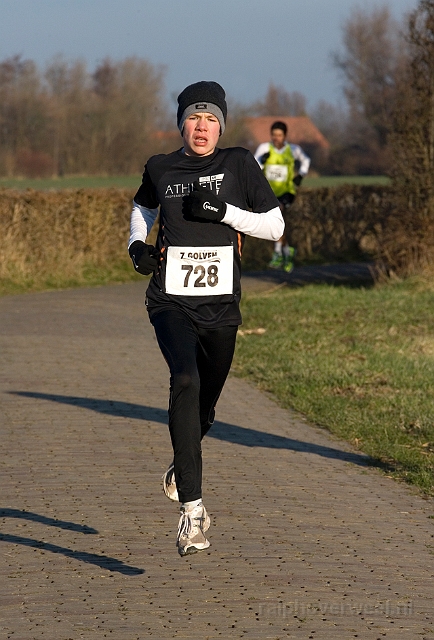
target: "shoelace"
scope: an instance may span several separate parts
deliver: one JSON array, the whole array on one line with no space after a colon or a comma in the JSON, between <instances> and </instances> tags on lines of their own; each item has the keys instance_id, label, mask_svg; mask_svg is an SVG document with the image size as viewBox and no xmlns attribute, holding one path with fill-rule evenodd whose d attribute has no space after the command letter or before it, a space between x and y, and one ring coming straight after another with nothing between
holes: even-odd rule
<instances>
[{"instance_id":1,"label":"shoelace","mask_svg":"<svg viewBox=\"0 0 434 640\"><path fill-rule=\"evenodd\" d=\"M178 538L182 536L189 536L194 527L198 528L200 527L200 523L205 521L202 509L202 514L197 517L193 517L193 512L183 512L179 523L178 530ZM199 522L199 524L193 523L194 520Z\"/></svg>"},{"instance_id":2,"label":"shoelace","mask_svg":"<svg viewBox=\"0 0 434 640\"><path fill-rule=\"evenodd\" d=\"M178 539L182 536L188 537L188 536L192 529L192 524L191 517L187 513L183 513L179 523L178 530Z\"/></svg>"}]
</instances>

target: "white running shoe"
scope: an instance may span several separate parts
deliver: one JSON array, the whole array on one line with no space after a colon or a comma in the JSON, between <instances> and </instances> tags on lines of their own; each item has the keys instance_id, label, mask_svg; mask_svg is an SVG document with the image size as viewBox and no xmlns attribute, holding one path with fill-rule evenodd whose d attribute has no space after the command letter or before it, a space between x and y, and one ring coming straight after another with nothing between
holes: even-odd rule
<instances>
[{"instance_id":1,"label":"white running shoe","mask_svg":"<svg viewBox=\"0 0 434 640\"><path fill-rule=\"evenodd\" d=\"M183 556L195 553L206 549L211 545L204 534L209 528L210 524L210 519L203 504L201 502L197 507L189 508L185 505L181 505L180 512L180 517L177 538L177 545L179 554Z\"/></svg>"},{"instance_id":2,"label":"white running shoe","mask_svg":"<svg viewBox=\"0 0 434 640\"><path fill-rule=\"evenodd\" d=\"M172 462L162 477L163 483L163 489L165 494L170 500L175 501L179 501L178 493L176 484L175 480L174 469L174 463Z\"/></svg>"}]
</instances>

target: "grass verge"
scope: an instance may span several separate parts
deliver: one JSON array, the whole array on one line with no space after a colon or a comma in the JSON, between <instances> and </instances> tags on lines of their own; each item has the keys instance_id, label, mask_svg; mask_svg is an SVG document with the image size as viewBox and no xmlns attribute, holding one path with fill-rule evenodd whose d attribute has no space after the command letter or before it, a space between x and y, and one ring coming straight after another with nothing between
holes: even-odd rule
<instances>
[{"instance_id":1,"label":"grass verge","mask_svg":"<svg viewBox=\"0 0 434 640\"><path fill-rule=\"evenodd\" d=\"M141 183L142 177L140 173L135 175L121 176L70 176L50 178L0 178L0 188L10 188L18 190L32 189L37 190L50 190L100 188L123 188L137 190ZM339 186L345 184L368 185L380 185L389 184L390 180L384 176L307 176L302 185L314 188Z\"/></svg>"},{"instance_id":2,"label":"grass verge","mask_svg":"<svg viewBox=\"0 0 434 640\"><path fill-rule=\"evenodd\" d=\"M386 176L358 176L360 175L352 176L311 176L307 175L303 182L303 186L312 188L335 187L345 185L353 185L382 186L390 184L390 179Z\"/></svg>"},{"instance_id":3,"label":"grass verge","mask_svg":"<svg viewBox=\"0 0 434 640\"><path fill-rule=\"evenodd\" d=\"M50 178L0 178L0 188L9 188L19 190L31 189L44 191L49 190L75 189L104 188L121 188L137 190L141 183L142 176L138 174L137 175L121 176L70 176Z\"/></svg>"},{"instance_id":4,"label":"grass verge","mask_svg":"<svg viewBox=\"0 0 434 640\"><path fill-rule=\"evenodd\" d=\"M292 408L305 414L308 419L330 430L384 465L389 475L415 485L428 495L434 495L434 321L432 312L434 299L433 286L416 280L364 289L313 285L295 289L285 288L270 294L246 295L242 304L245 329L266 328L263 335L250 334L238 337L235 364L235 374L251 379L262 389L271 392L283 407Z\"/></svg>"}]
</instances>

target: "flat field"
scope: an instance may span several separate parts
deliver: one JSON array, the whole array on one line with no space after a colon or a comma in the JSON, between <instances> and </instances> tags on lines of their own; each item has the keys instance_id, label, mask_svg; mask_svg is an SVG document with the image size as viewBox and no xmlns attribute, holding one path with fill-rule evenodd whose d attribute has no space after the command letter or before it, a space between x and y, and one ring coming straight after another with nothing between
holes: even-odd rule
<instances>
[{"instance_id":1,"label":"flat field","mask_svg":"<svg viewBox=\"0 0 434 640\"><path fill-rule=\"evenodd\" d=\"M35 179L25 178L0 178L0 188L9 188L21 190L29 189L42 190L52 190L84 188L109 188L113 187L137 189L141 182L141 174L126 176L70 176L59 178L39 178ZM344 184L373 185L383 185L389 183L389 179L384 176L327 176L311 177L307 176L303 183L304 186L313 188L337 186Z\"/></svg>"}]
</instances>

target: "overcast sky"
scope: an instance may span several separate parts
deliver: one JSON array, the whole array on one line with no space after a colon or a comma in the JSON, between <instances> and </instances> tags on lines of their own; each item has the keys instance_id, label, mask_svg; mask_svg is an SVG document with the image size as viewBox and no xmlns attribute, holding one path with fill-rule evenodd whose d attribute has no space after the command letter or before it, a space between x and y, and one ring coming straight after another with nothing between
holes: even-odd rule
<instances>
[{"instance_id":1,"label":"overcast sky","mask_svg":"<svg viewBox=\"0 0 434 640\"><path fill-rule=\"evenodd\" d=\"M168 97L180 92L186 85L199 80L215 80L222 84L231 99L246 104L264 96L271 81L289 91L298 91L305 95L310 109L321 99L334 103L342 102L339 76L330 61L330 53L341 48L342 26L354 7L370 10L374 7L388 4L394 17L401 21L404 14L418 5L417 0L279 0L98 0L1 0L0 25L0 61L15 54L22 54L23 58L34 60L41 68L57 54L63 54L67 60L85 59L90 71L107 56L117 61L134 55L166 68L165 83Z\"/></svg>"}]
</instances>

